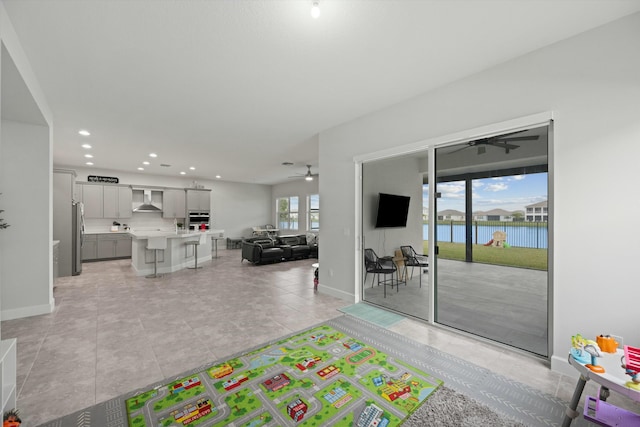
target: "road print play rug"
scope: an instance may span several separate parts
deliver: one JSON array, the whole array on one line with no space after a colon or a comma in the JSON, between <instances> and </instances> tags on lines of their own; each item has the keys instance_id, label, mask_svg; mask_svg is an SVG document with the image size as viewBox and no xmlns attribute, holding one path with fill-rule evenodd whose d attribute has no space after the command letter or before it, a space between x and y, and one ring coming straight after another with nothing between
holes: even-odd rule
<instances>
[{"instance_id":1,"label":"road print play rug","mask_svg":"<svg viewBox=\"0 0 640 427\"><path fill-rule=\"evenodd\" d=\"M423 403L431 393L441 385L442 381L394 356L388 354L331 326L323 324L194 373L135 394L125 400L128 424L132 427L151 426L237 426L247 427L270 426L397 426Z\"/></svg>"}]
</instances>

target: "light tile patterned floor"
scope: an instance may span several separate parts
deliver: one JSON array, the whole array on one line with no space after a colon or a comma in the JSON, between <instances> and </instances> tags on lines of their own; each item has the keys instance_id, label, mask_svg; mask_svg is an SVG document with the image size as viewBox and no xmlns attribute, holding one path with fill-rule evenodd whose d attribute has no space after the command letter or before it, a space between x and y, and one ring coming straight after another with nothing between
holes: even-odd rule
<instances>
[{"instance_id":1,"label":"light tile patterned floor","mask_svg":"<svg viewBox=\"0 0 640 427\"><path fill-rule=\"evenodd\" d=\"M186 270L167 275L160 279L148 279L134 276L128 260L84 263L82 275L58 279L55 290L56 308L52 314L1 322L2 339L18 337L18 403L24 424L32 426L57 418L184 371L335 317L341 314L338 310L352 304L313 290L313 259L260 266L241 263L239 250L220 250L220 257L204 264L201 270ZM545 362L413 320L405 319L388 328L413 339L458 356L568 401L576 380L550 371ZM588 383L587 393L595 394L595 388Z\"/></svg>"}]
</instances>

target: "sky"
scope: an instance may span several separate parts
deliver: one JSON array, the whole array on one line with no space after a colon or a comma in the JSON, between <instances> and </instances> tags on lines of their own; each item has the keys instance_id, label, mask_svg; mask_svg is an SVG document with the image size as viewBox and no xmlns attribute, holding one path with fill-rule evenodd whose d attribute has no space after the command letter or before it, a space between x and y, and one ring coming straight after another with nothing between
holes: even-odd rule
<instances>
[{"instance_id":1,"label":"sky","mask_svg":"<svg viewBox=\"0 0 640 427\"><path fill-rule=\"evenodd\" d=\"M547 173L536 173L538 174L516 175L504 177L479 179L473 181L473 211L487 211L493 209L503 209L509 211L525 211L525 206L543 201L548 200L547 181ZM438 201L438 211L453 209L464 212L465 192L464 181L439 184L438 189L442 196ZM428 206L428 185L424 185L423 190L423 206Z\"/></svg>"}]
</instances>

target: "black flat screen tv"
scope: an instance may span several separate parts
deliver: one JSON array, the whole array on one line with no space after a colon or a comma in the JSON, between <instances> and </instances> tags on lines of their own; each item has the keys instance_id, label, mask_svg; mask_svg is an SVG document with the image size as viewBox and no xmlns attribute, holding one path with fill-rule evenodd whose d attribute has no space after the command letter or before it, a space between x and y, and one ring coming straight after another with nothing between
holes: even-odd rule
<instances>
[{"instance_id":1,"label":"black flat screen tv","mask_svg":"<svg viewBox=\"0 0 640 427\"><path fill-rule=\"evenodd\" d=\"M378 206L375 228L406 227L410 201L410 196L405 196L379 193Z\"/></svg>"}]
</instances>

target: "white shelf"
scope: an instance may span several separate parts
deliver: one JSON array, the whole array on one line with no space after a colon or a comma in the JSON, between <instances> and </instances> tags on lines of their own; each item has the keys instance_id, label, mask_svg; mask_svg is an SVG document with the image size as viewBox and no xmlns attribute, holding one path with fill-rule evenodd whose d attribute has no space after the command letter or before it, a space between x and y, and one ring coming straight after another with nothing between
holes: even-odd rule
<instances>
[{"instance_id":1,"label":"white shelf","mask_svg":"<svg viewBox=\"0 0 640 427\"><path fill-rule=\"evenodd\" d=\"M0 341L0 388L1 392L0 401L2 404L2 413L12 409L16 409L16 387L17 383L16 378L16 338L9 339Z\"/></svg>"}]
</instances>

